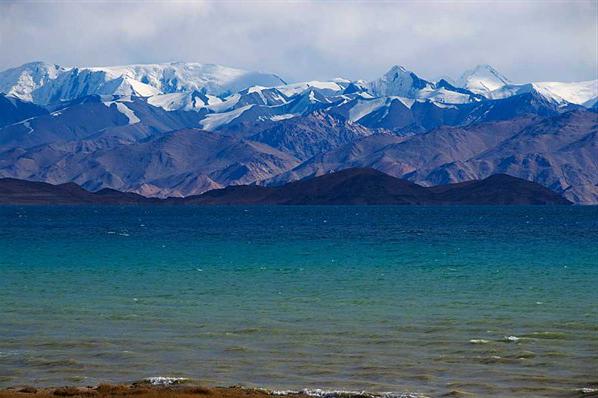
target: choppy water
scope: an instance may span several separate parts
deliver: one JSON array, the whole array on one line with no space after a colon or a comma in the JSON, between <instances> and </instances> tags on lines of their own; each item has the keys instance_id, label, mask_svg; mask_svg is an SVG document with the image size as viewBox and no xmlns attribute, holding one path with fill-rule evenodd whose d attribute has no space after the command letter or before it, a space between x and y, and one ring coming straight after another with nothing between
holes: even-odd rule
<instances>
[{"instance_id":1,"label":"choppy water","mask_svg":"<svg viewBox=\"0 0 598 398\"><path fill-rule=\"evenodd\" d=\"M314 388L424 393L434 396L460 391L486 396L570 396L598 386L598 207L73 207L0 207L0 387L18 384L53 385L129 381L151 376L182 376L217 385L241 384L282 389Z\"/></svg>"}]
</instances>

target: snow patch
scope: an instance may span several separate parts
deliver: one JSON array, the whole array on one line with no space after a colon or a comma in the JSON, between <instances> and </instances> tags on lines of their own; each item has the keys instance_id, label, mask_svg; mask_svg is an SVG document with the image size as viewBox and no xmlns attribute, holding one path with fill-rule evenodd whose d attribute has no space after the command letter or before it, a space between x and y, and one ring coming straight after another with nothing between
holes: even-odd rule
<instances>
[{"instance_id":1,"label":"snow patch","mask_svg":"<svg viewBox=\"0 0 598 398\"><path fill-rule=\"evenodd\" d=\"M230 96L225 99L219 103L215 103L215 104L209 106L209 109L217 113L225 112L230 110L231 109L236 105L237 105L241 98L241 95L237 93Z\"/></svg>"},{"instance_id":2,"label":"snow patch","mask_svg":"<svg viewBox=\"0 0 598 398\"><path fill-rule=\"evenodd\" d=\"M228 112L220 113L209 114L200 122L203 129L208 130L214 130L223 125L228 124L234 120L247 110L254 106L252 105L248 105Z\"/></svg>"},{"instance_id":3,"label":"snow patch","mask_svg":"<svg viewBox=\"0 0 598 398\"><path fill-rule=\"evenodd\" d=\"M29 130L25 133L27 134L30 134L34 132L33 128L31 128L30 121L25 121L24 123L23 121L23 126L24 126Z\"/></svg>"},{"instance_id":4,"label":"snow patch","mask_svg":"<svg viewBox=\"0 0 598 398\"><path fill-rule=\"evenodd\" d=\"M356 103L349 111L348 119L352 122L356 122L371 113L381 108L382 107L386 106L386 98L380 98L372 100L358 100Z\"/></svg>"},{"instance_id":5,"label":"snow patch","mask_svg":"<svg viewBox=\"0 0 598 398\"><path fill-rule=\"evenodd\" d=\"M150 97L147 100L148 104L158 107L168 111L180 110L191 111L195 110L196 111L207 107L211 105L222 103L221 99L212 95L205 95L204 98L207 98L207 105L203 99L196 96L192 93L187 92L179 93L160 94Z\"/></svg>"},{"instance_id":6,"label":"snow patch","mask_svg":"<svg viewBox=\"0 0 598 398\"><path fill-rule=\"evenodd\" d=\"M309 89L315 88L321 90L328 90L332 92L341 92L344 88L336 82L332 81L308 81L306 82L302 82L290 84L283 86L277 86L276 89L286 96L289 97L302 93Z\"/></svg>"},{"instance_id":7,"label":"snow patch","mask_svg":"<svg viewBox=\"0 0 598 398\"><path fill-rule=\"evenodd\" d=\"M108 102L104 102L102 103L108 107L110 107L114 103L116 107L119 112L126 116L128 120L128 124L130 125L138 123L141 121L130 108L129 108L122 102L115 101L112 101Z\"/></svg>"},{"instance_id":8,"label":"snow patch","mask_svg":"<svg viewBox=\"0 0 598 398\"><path fill-rule=\"evenodd\" d=\"M270 120L275 121L279 121L289 119L294 117L298 115L292 114L280 114L282 115L277 115L270 117Z\"/></svg>"}]
</instances>

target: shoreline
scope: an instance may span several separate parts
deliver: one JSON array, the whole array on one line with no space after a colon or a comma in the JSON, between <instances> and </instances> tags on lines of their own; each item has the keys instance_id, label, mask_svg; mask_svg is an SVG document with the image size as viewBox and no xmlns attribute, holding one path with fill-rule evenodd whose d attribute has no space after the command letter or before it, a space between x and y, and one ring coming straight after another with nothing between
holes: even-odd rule
<instances>
[{"instance_id":1,"label":"shoreline","mask_svg":"<svg viewBox=\"0 0 598 398\"><path fill-rule=\"evenodd\" d=\"M77 386L43 387L37 388L30 385L19 385L0 389L0 398L156 398L272 398L276 397L299 398L431 398L436 396L441 397L468 397L479 396L475 393L454 389L440 395L430 395L414 392L380 392L308 389L298 391L292 390L272 390L264 388L237 386L208 386L193 382L189 379L171 378L150 378L138 382L113 384L103 383L96 386ZM598 386L578 388L574 390L553 391L547 396L598 397ZM515 397L519 395L512 390L513 395L504 395ZM155 382L150 379L162 379ZM535 390L527 390L528 393Z\"/></svg>"},{"instance_id":2,"label":"shoreline","mask_svg":"<svg viewBox=\"0 0 598 398\"><path fill-rule=\"evenodd\" d=\"M395 393L388 392L380 393L361 391L327 390L316 389L312 390L272 390L264 388L237 386L206 386L187 379L177 378L160 378L146 379L138 382L113 384L104 383L94 386L35 387L30 385L18 385L0 389L0 398L45 398L78 397L112 398L123 397L150 398L198 398L202 397L219 398L258 398L279 397L302 398L429 398L428 395L413 392ZM450 396L461 396L468 393L453 391Z\"/></svg>"},{"instance_id":3,"label":"shoreline","mask_svg":"<svg viewBox=\"0 0 598 398\"><path fill-rule=\"evenodd\" d=\"M208 387L190 384L170 385L153 385L149 383L134 383L130 384L101 384L97 386L73 386L36 388L31 386L23 386L11 387L0 390L0 398L24 398L29 397L34 398L79 397L95 397L99 398L110 397L167 398L213 397L230 398L265 398L276 394L260 389L251 389L240 387ZM297 394L296 398L307 398L307 395Z\"/></svg>"}]
</instances>

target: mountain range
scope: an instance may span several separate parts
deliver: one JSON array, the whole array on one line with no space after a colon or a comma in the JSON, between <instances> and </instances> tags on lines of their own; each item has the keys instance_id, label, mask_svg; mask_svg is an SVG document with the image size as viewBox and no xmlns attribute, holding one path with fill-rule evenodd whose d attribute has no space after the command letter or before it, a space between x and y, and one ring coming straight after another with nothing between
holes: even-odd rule
<instances>
[{"instance_id":1,"label":"mountain range","mask_svg":"<svg viewBox=\"0 0 598 398\"><path fill-rule=\"evenodd\" d=\"M196 195L213 189L246 184L274 186L354 167L370 168L426 186L476 180L503 173L540 183L578 204L598 204L598 80L579 82L513 82L486 64L464 72L458 79L428 80L401 66L393 66L382 77L370 81L341 79L288 83L276 74L196 63L176 63L106 67L65 67L35 61L0 73L0 176L59 184L73 182L88 190L112 189L163 198Z\"/></svg>"},{"instance_id":2,"label":"mountain range","mask_svg":"<svg viewBox=\"0 0 598 398\"><path fill-rule=\"evenodd\" d=\"M275 187L263 187L255 185L235 185L220 189L211 190L199 195L194 195L183 198L148 198L134 193L118 191L106 188L93 192L87 191L72 182L58 185L7 178L0 180L0 204L22 205L27 204L108 204L128 205L132 204L201 205L388 205L509 205L517 204L532 205L568 205L572 203L556 193L538 184L502 174L493 175L483 180L477 180L431 187L424 187L406 180L398 179L373 169L361 168L353 168Z\"/></svg>"}]
</instances>

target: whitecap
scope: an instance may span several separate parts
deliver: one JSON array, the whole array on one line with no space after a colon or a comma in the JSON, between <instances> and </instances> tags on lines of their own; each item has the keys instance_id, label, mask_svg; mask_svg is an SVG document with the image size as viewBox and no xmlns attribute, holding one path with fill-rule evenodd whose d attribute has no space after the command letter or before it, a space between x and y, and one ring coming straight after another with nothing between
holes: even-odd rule
<instances>
[{"instance_id":1,"label":"whitecap","mask_svg":"<svg viewBox=\"0 0 598 398\"><path fill-rule=\"evenodd\" d=\"M377 393L377 392L358 391L336 390L308 389L303 389L298 391L292 390L269 391L270 394L280 396L284 396L302 394L312 397L323 398L345 398L358 397L381 398L427 398L428 396L418 393L414 393L408 392L404 393L384 392Z\"/></svg>"},{"instance_id":2,"label":"whitecap","mask_svg":"<svg viewBox=\"0 0 598 398\"><path fill-rule=\"evenodd\" d=\"M188 378L178 377L173 377L155 376L157 377L152 377L146 378L143 380L153 385L165 386L170 385L176 384L180 384L184 382L189 380Z\"/></svg>"},{"instance_id":3,"label":"whitecap","mask_svg":"<svg viewBox=\"0 0 598 398\"><path fill-rule=\"evenodd\" d=\"M521 339L519 337L513 336L505 336L504 339L505 341L510 342L517 342Z\"/></svg>"},{"instance_id":4,"label":"whitecap","mask_svg":"<svg viewBox=\"0 0 598 398\"><path fill-rule=\"evenodd\" d=\"M484 339L472 339L468 341L472 344L485 344L489 343L489 341Z\"/></svg>"}]
</instances>

